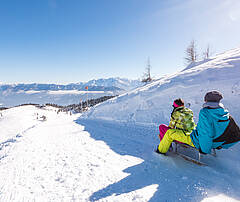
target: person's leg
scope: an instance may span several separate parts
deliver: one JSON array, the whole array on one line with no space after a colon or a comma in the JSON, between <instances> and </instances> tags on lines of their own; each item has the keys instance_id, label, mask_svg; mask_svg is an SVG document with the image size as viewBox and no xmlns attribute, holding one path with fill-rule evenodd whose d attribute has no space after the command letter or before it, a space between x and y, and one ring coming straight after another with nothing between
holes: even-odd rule
<instances>
[{"instance_id":1,"label":"person's leg","mask_svg":"<svg viewBox=\"0 0 240 202\"><path fill-rule=\"evenodd\" d=\"M167 125L163 124L159 125L159 136L160 142L162 140L164 136L168 129L170 129Z\"/></svg>"},{"instance_id":2,"label":"person's leg","mask_svg":"<svg viewBox=\"0 0 240 202\"><path fill-rule=\"evenodd\" d=\"M193 147L195 147L194 146L191 139L189 135L185 135L182 130L172 129L168 129L163 138L158 147L158 151L161 153L166 153L168 151L171 144L174 140L179 142L187 144Z\"/></svg>"}]
</instances>

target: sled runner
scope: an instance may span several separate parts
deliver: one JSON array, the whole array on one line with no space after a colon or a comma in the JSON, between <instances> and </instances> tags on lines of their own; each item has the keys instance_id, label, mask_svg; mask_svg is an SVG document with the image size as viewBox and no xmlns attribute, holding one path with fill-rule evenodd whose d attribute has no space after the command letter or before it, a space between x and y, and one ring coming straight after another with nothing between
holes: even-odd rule
<instances>
[{"instance_id":1,"label":"sled runner","mask_svg":"<svg viewBox=\"0 0 240 202\"><path fill-rule=\"evenodd\" d=\"M201 155L202 155L196 148L192 147L189 145L181 143L174 141L172 144L174 144L174 146L172 145L172 152L173 152L181 157L186 160L194 163L198 165L205 166L207 166L207 164L201 161ZM191 157L180 152L180 147L186 148L187 149L191 149L197 151L197 155L199 155L195 158ZM216 150L214 149L212 149L212 151L211 155L215 157L216 157Z\"/></svg>"},{"instance_id":2,"label":"sled runner","mask_svg":"<svg viewBox=\"0 0 240 202\"><path fill-rule=\"evenodd\" d=\"M172 153L181 157L186 160L201 166L207 166L207 164L201 161L201 158L203 154L200 153L198 149L187 144L182 143L175 141L173 141L171 147L170 147L168 152ZM212 149L212 153L207 155L211 155L215 157L217 156L216 153L216 149ZM155 152L159 154L163 155L167 156L166 155L164 152L163 154L155 150ZM195 155L192 154L196 153L195 154ZM185 154L186 153L188 154Z\"/></svg>"}]
</instances>

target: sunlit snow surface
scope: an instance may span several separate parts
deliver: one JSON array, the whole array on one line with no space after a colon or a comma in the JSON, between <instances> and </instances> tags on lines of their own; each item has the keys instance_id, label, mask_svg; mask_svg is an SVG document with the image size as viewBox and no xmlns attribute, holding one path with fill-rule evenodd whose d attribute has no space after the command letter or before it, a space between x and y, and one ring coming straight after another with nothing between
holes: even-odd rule
<instances>
[{"instance_id":1,"label":"sunlit snow surface","mask_svg":"<svg viewBox=\"0 0 240 202\"><path fill-rule=\"evenodd\" d=\"M201 159L209 166L202 167L186 161L180 157L173 154L162 156L153 152L159 142L158 137L158 123L168 123L172 100L177 97L183 97L186 103L190 103L196 118L202 104L203 95L209 90L213 88L220 90L224 95L224 103L239 124L240 119L239 94L239 58L240 53L239 48L217 56L198 67L191 68L160 80L96 106L84 115L76 114L71 115L64 112L57 113L57 109L48 107L41 109L31 106L16 107L0 112L0 126L0 201L37 201L41 202L50 201L120 201L148 201L152 202L167 201L202 201L206 202L217 201L240 201L240 143L230 149L217 151L217 157L205 156ZM42 116L46 116L46 121L43 121Z\"/></svg>"},{"instance_id":2,"label":"sunlit snow surface","mask_svg":"<svg viewBox=\"0 0 240 202\"><path fill-rule=\"evenodd\" d=\"M0 140L0 202L13 201L103 201L199 201L204 199L208 201L218 201L224 199L223 201L235 201L240 199L239 187L240 167L239 154L240 150L238 145L228 150L218 152L218 157L206 156L203 160L208 163L208 167L201 167L186 161L177 156L172 155L165 157L152 152L158 142L157 136L157 128L152 125L130 124L96 120L79 119L79 115L72 115L61 112L57 114L55 108L39 109L32 106L23 106L3 111L0 120L1 135ZM47 117L46 122L41 119L42 115Z\"/></svg>"}]
</instances>

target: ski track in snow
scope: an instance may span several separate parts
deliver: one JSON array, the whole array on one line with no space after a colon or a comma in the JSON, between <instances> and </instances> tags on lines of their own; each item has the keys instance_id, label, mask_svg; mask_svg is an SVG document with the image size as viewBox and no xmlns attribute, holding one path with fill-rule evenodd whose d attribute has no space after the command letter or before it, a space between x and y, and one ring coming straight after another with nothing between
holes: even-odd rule
<instances>
[{"instance_id":1,"label":"ski track in snow","mask_svg":"<svg viewBox=\"0 0 240 202\"><path fill-rule=\"evenodd\" d=\"M154 202L161 201L199 201L203 199L211 201L232 201L240 199L239 187L240 171L239 156L233 154L239 152L239 147L224 151L219 151L217 159L211 156L203 158L210 166L202 167L185 161L179 157L172 155L165 157L153 152L158 143L157 133L159 129L154 125L140 125L125 123L120 123L98 120L92 120L77 118L77 115L71 116L64 113L57 114L54 110L42 110L32 107L19 107L4 111L0 123L1 131L4 126L3 137L0 143L0 202L17 201L94 201L150 201ZM47 115L47 121L43 122L34 119L36 113ZM12 120L19 120L20 124L3 126Z\"/></svg>"}]
</instances>

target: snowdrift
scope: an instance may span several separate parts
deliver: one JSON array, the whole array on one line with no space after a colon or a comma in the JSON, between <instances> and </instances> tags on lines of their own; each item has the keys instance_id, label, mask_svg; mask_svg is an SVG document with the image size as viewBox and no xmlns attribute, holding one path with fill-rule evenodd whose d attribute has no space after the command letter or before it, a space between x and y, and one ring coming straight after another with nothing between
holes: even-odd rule
<instances>
[{"instance_id":1,"label":"snowdrift","mask_svg":"<svg viewBox=\"0 0 240 202\"><path fill-rule=\"evenodd\" d=\"M213 90L217 90L223 93L224 98L222 102L239 124L240 122L240 107L239 103L240 97L240 48L236 48L196 64L188 67L182 71L155 81L145 86L141 87L98 105L91 109L85 116L86 117L92 119L103 119L120 121L124 122L145 123L151 123L155 124L162 123L167 123L169 120L169 115L172 110L172 103L175 98L183 98L187 106L190 106L194 113L196 122L197 120L199 111L203 103L203 98L206 92Z\"/></svg>"}]
</instances>

